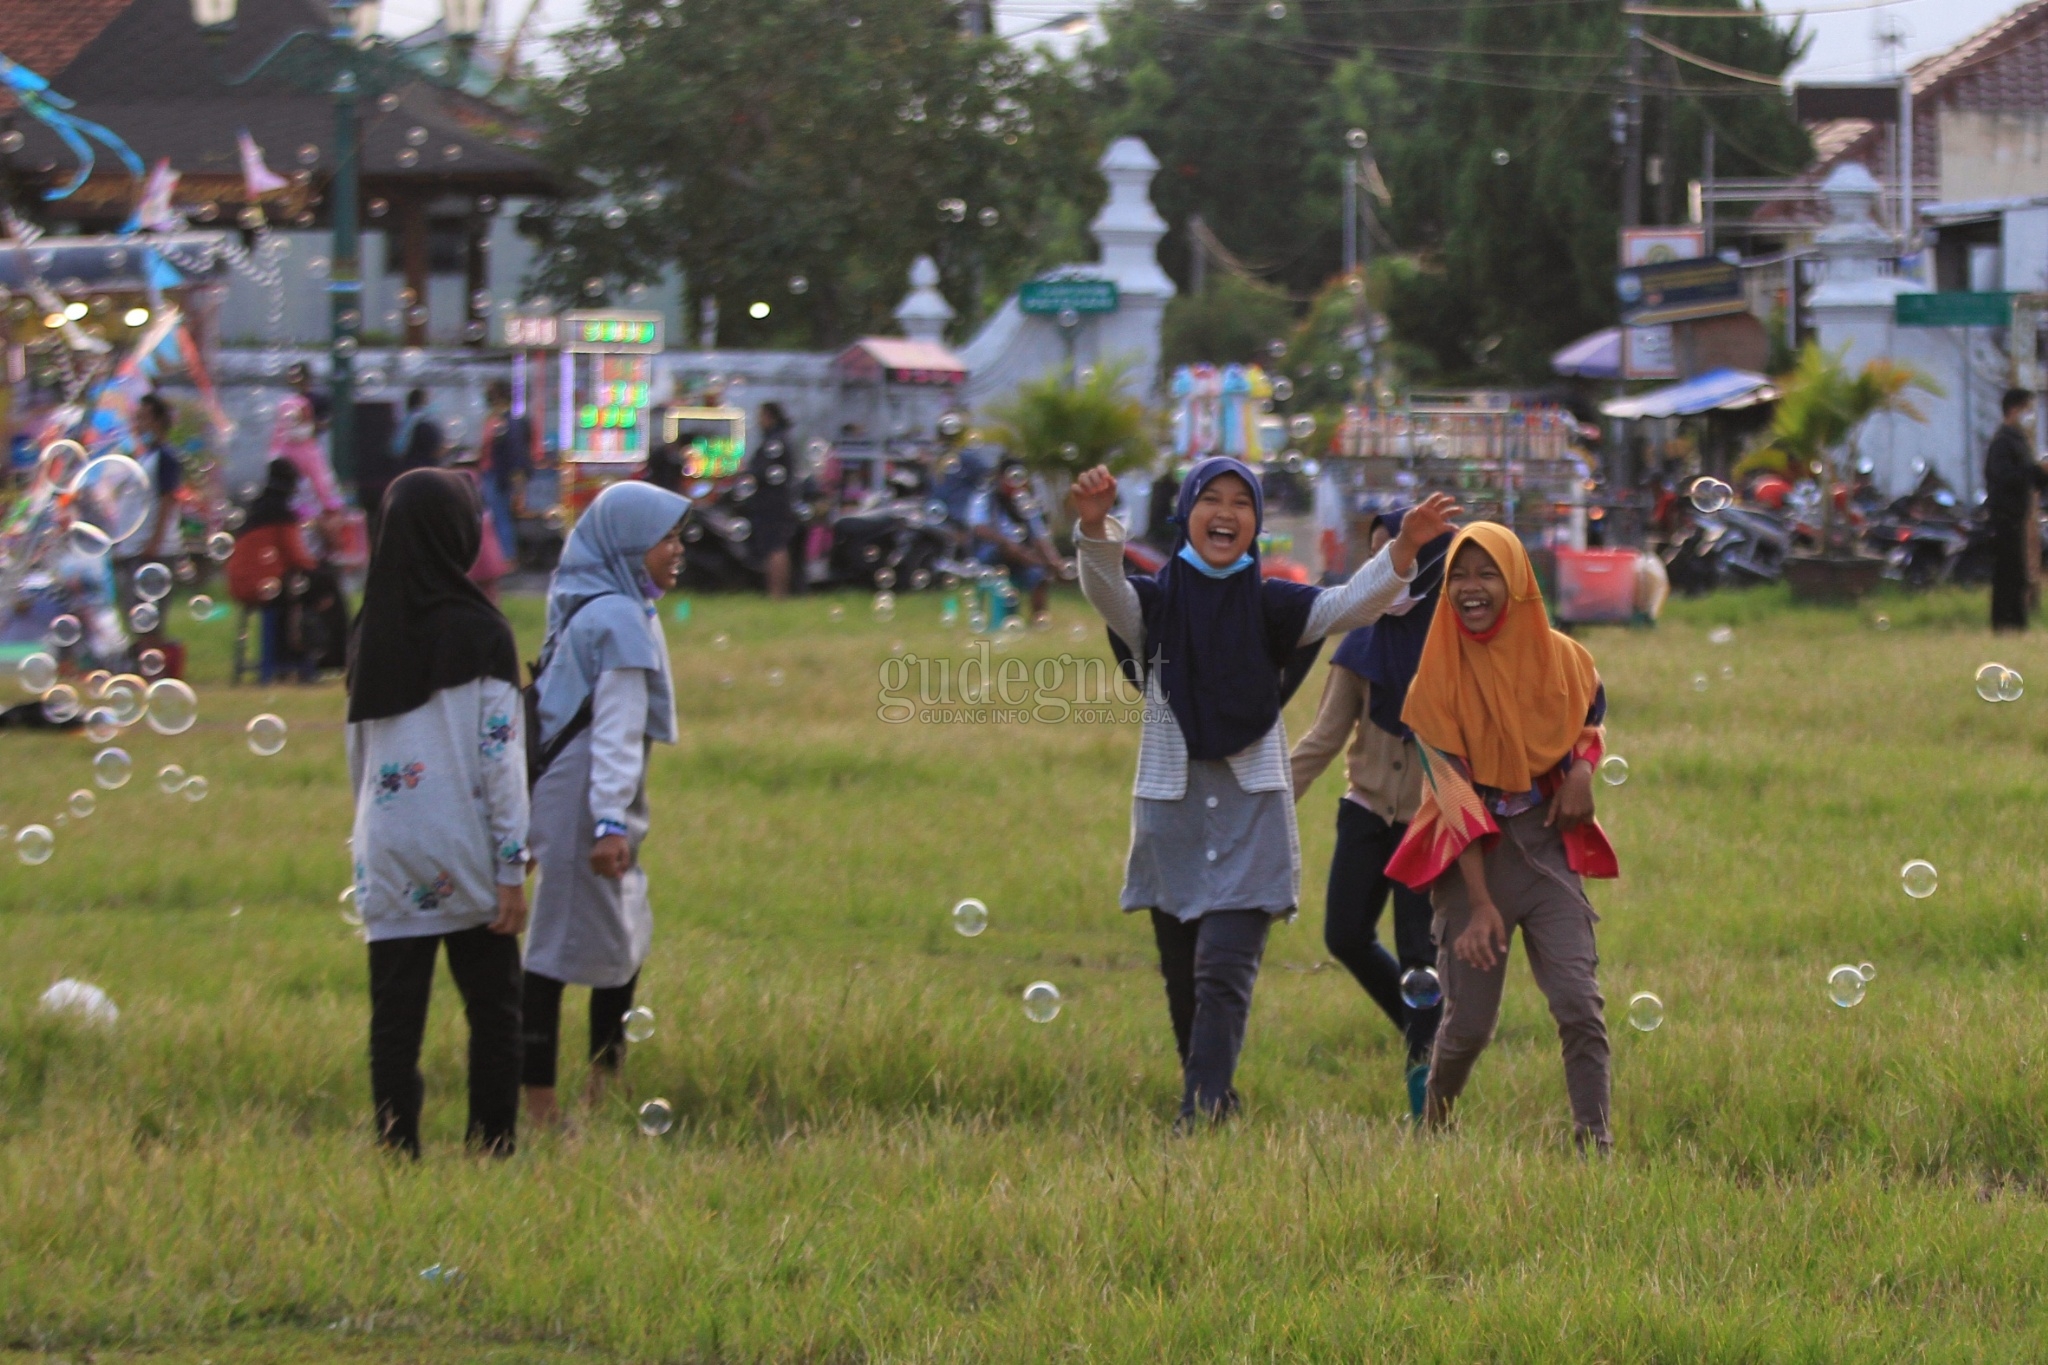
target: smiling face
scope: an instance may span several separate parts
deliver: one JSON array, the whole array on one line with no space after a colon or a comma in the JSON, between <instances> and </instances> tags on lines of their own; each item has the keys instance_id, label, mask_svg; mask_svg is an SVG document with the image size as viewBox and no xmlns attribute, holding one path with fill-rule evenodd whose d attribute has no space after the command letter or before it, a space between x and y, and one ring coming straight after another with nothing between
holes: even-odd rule
<instances>
[{"instance_id":1,"label":"smiling face","mask_svg":"<svg viewBox=\"0 0 2048 1365\"><path fill-rule=\"evenodd\" d=\"M1497 623L1509 600L1508 586L1499 567L1487 551L1475 542L1467 541L1456 554L1446 576L1445 595L1463 625L1474 634L1483 634Z\"/></svg>"},{"instance_id":2,"label":"smiling face","mask_svg":"<svg viewBox=\"0 0 2048 1365\"><path fill-rule=\"evenodd\" d=\"M1189 540L1205 563L1215 568L1226 568L1249 551L1256 537L1257 525L1256 505L1250 488L1239 475L1227 473L1216 476L1202 488L1190 513L1187 530Z\"/></svg>"},{"instance_id":3,"label":"smiling face","mask_svg":"<svg viewBox=\"0 0 2048 1365\"><path fill-rule=\"evenodd\" d=\"M650 578L659 590L665 593L676 585L685 556L679 527L673 528L644 555L644 565Z\"/></svg>"}]
</instances>

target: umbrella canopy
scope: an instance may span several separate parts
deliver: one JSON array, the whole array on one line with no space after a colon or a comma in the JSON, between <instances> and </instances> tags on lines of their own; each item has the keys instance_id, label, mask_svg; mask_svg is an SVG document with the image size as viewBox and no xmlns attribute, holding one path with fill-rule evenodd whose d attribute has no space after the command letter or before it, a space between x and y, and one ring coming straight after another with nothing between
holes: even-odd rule
<instances>
[{"instance_id":1,"label":"umbrella canopy","mask_svg":"<svg viewBox=\"0 0 2048 1365\"><path fill-rule=\"evenodd\" d=\"M1607 416L1626 419L1671 417L1747 407L1774 399L1777 395L1767 375L1725 368L1711 371L1689 380L1632 397L1605 402L1600 410Z\"/></svg>"},{"instance_id":2,"label":"umbrella canopy","mask_svg":"<svg viewBox=\"0 0 2048 1365\"><path fill-rule=\"evenodd\" d=\"M1563 376L1596 379L1612 379L1622 377L1622 333L1620 327L1610 327L1582 337L1554 353L1550 362L1555 373Z\"/></svg>"}]
</instances>

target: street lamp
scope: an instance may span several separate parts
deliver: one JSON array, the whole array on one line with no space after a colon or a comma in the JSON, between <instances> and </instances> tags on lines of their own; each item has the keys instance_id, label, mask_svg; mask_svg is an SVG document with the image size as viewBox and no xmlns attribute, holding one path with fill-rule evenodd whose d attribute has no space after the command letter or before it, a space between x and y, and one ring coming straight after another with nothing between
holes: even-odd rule
<instances>
[{"instance_id":1,"label":"street lamp","mask_svg":"<svg viewBox=\"0 0 2048 1365\"><path fill-rule=\"evenodd\" d=\"M289 49L304 42L321 45L333 72L328 88L335 115L334 167L327 192L332 224L331 268L327 287L331 298L330 363L330 455L353 459L355 423L354 361L360 346L362 287L360 259L360 169L357 104L365 76L381 86L392 82L396 61L374 50L381 20L381 0L329 0L329 27L293 31L239 78L224 78L226 84L240 87L256 77ZM213 41L220 42L234 29L239 0L190 0L194 23ZM488 0L444 0L445 29L464 48L477 34Z\"/></svg>"}]
</instances>

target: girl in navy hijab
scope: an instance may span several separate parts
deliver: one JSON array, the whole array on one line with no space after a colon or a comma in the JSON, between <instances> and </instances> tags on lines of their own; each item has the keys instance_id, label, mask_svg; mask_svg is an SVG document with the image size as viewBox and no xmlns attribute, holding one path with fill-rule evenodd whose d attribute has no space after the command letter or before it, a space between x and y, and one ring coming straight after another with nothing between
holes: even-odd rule
<instances>
[{"instance_id":1,"label":"girl in navy hijab","mask_svg":"<svg viewBox=\"0 0 2048 1365\"><path fill-rule=\"evenodd\" d=\"M1407 1039L1407 1083L1411 1113L1419 1119L1441 1007L1433 975L1432 910L1430 898L1386 877L1385 867L1421 803L1422 771L1415 741L1400 713L1417 668L1443 581L1444 559L1452 537L1447 531L1420 548L1416 579L1377 622L1346 634L1333 656L1315 723L1291 754L1293 790L1297 801L1343 748L1350 785L1338 804L1337 831L1326 896L1325 942L1330 954L1347 968ZM1401 533L1407 513L1395 509L1373 517L1368 530L1373 553ZM1396 954L1390 954L1377 938L1377 923L1392 892Z\"/></svg>"},{"instance_id":2,"label":"girl in navy hijab","mask_svg":"<svg viewBox=\"0 0 2048 1365\"><path fill-rule=\"evenodd\" d=\"M1412 512L1400 535L1343 588L1326 591L1261 576L1257 546L1264 508L1258 476L1239 460L1213 457L1196 465L1183 481L1176 506L1173 554L1155 575L1124 575L1122 526L1108 516L1117 496L1116 479L1102 466L1082 473L1073 485L1081 586L1109 627L1110 642L1126 677L1146 698L1122 908L1150 912L1182 1071L1181 1123L1224 1118L1239 1106L1234 1077L1266 935L1273 917L1290 914L1298 901L1299 853L1281 711L1310 668L1325 635L1376 621L1414 578L1419 547L1443 532L1457 507L1448 497L1434 496Z\"/></svg>"}]
</instances>

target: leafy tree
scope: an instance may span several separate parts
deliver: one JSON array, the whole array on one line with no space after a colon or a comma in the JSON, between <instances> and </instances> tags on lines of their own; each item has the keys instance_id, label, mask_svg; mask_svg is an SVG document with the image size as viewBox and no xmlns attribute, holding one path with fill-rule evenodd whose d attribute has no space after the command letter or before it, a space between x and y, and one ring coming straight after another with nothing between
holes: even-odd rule
<instances>
[{"instance_id":1,"label":"leafy tree","mask_svg":"<svg viewBox=\"0 0 2048 1365\"><path fill-rule=\"evenodd\" d=\"M588 22L568 35L548 150L595 191L545 225L553 250L539 285L566 297L594 299L621 283L651 281L670 263L682 266L691 303L716 298L724 344L826 346L887 325L916 254L933 254L964 331L1033 269L1072 253L1074 228L1103 190L1091 167L1087 108L1065 67L1026 56L1000 41L962 36L955 7L941 0L592 0Z\"/></svg>"},{"instance_id":2,"label":"leafy tree","mask_svg":"<svg viewBox=\"0 0 2048 1365\"><path fill-rule=\"evenodd\" d=\"M1014 397L990 412L991 424L983 435L1006 448L1034 472L1068 478L1097 464L1106 464L1117 473L1149 463L1154 455L1146 403L1126 392L1126 367L1111 363L1096 366L1076 385L1058 370L1021 386Z\"/></svg>"},{"instance_id":3,"label":"leafy tree","mask_svg":"<svg viewBox=\"0 0 2048 1365\"><path fill-rule=\"evenodd\" d=\"M1230 363L1265 362L1271 339L1284 339L1294 325L1294 310L1285 293L1225 273L1200 294L1182 293L1167 303L1161 336L1161 367L1168 372L1179 365L1199 362Z\"/></svg>"}]
</instances>

